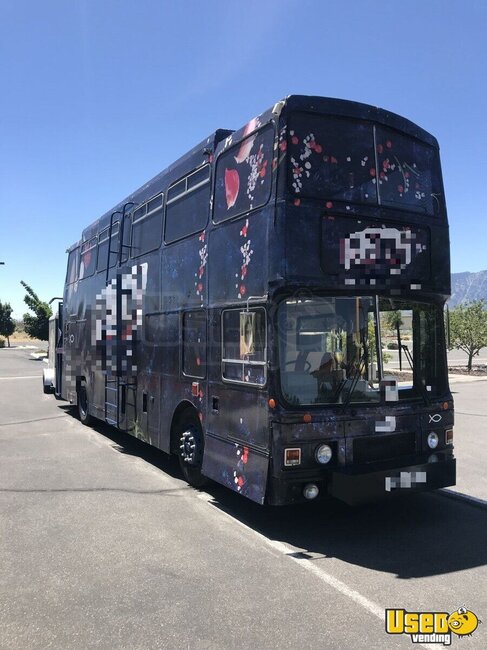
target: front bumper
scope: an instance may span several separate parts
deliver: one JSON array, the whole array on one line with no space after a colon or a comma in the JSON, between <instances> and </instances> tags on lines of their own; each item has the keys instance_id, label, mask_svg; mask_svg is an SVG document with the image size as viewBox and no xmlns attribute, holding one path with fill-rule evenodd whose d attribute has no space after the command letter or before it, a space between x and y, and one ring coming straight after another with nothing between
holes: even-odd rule
<instances>
[{"instance_id":1,"label":"front bumper","mask_svg":"<svg viewBox=\"0 0 487 650\"><path fill-rule=\"evenodd\" d=\"M328 494L353 506L375 501L399 494L408 494L417 492L428 491L454 485L456 481L456 459L452 457L431 462L401 467L385 468L366 471L338 469L332 472L328 485Z\"/></svg>"}]
</instances>

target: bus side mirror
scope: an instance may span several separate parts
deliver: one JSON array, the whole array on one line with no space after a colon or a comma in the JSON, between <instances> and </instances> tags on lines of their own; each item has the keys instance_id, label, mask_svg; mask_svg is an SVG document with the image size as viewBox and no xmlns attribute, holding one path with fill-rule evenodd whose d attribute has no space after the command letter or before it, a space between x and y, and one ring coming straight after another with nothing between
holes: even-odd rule
<instances>
[{"instance_id":1,"label":"bus side mirror","mask_svg":"<svg viewBox=\"0 0 487 650\"><path fill-rule=\"evenodd\" d=\"M243 358L255 353L256 328L257 324L255 312L240 312L240 357Z\"/></svg>"}]
</instances>

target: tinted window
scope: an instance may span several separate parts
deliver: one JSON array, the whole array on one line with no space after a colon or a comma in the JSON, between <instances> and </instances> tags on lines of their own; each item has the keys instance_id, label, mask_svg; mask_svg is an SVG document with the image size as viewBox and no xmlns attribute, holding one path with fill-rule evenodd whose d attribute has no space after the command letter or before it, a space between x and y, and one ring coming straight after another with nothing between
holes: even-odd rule
<instances>
[{"instance_id":1,"label":"tinted window","mask_svg":"<svg viewBox=\"0 0 487 650\"><path fill-rule=\"evenodd\" d=\"M162 207L162 201L163 197L162 194L161 194L156 197L155 198L150 200L147 204L147 212L151 212L156 209L160 207Z\"/></svg>"},{"instance_id":2,"label":"tinted window","mask_svg":"<svg viewBox=\"0 0 487 650\"><path fill-rule=\"evenodd\" d=\"M168 189L166 208L165 241L169 243L202 230L206 227L208 216L210 198L209 165L189 175Z\"/></svg>"},{"instance_id":3,"label":"tinted window","mask_svg":"<svg viewBox=\"0 0 487 650\"><path fill-rule=\"evenodd\" d=\"M183 315L183 374L198 378L204 378L206 373L206 313L200 310L199 311L187 312Z\"/></svg>"},{"instance_id":4,"label":"tinted window","mask_svg":"<svg viewBox=\"0 0 487 650\"><path fill-rule=\"evenodd\" d=\"M79 275L79 280L89 276L90 276L94 273L96 266L97 240L96 236L90 240L85 242L81 246L80 266Z\"/></svg>"},{"instance_id":5,"label":"tinted window","mask_svg":"<svg viewBox=\"0 0 487 650\"><path fill-rule=\"evenodd\" d=\"M127 212L122 222L123 227L122 234L122 244L121 261L124 262L128 259L130 250L131 236L132 230L131 226L132 222L132 213Z\"/></svg>"},{"instance_id":6,"label":"tinted window","mask_svg":"<svg viewBox=\"0 0 487 650\"><path fill-rule=\"evenodd\" d=\"M133 258L158 248L161 242L163 210L162 206L150 212L146 211L147 206L143 206L144 209L140 208L133 214L132 232L131 249ZM151 201L152 205L155 202Z\"/></svg>"},{"instance_id":7,"label":"tinted window","mask_svg":"<svg viewBox=\"0 0 487 650\"><path fill-rule=\"evenodd\" d=\"M108 256L109 238L109 229L107 228L99 235L98 248L98 252L97 269L98 271L107 269Z\"/></svg>"},{"instance_id":8,"label":"tinted window","mask_svg":"<svg viewBox=\"0 0 487 650\"><path fill-rule=\"evenodd\" d=\"M434 195L437 191L438 179L433 176L440 171L436 151L432 148L412 138L382 127L377 127L376 133L378 168L379 195L381 204L429 214L435 214Z\"/></svg>"},{"instance_id":9,"label":"tinted window","mask_svg":"<svg viewBox=\"0 0 487 650\"><path fill-rule=\"evenodd\" d=\"M69 253L66 280L66 284L71 284L77 280L77 275L79 259L79 246Z\"/></svg>"},{"instance_id":10,"label":"tinted window","mask_svg":"<svg viewBox=\"0 0 487 650\"><path fill-rule=\"evenodd\" d=\"M186 189L186 179L182 179L182 180L178 182L169 188L167 194L167 200L168 202L181 195L185 193Z\"/></svg>"},{"instance_id":11,"label":"tinted window","mask_svg":"<svg viewBox=\"0 0 487 650\"><path fill-rule=\"evenodd\" d=\"M294 195L363 203L377 203L376 176L373 131L371 124L317 115L297 113L290 116L287 147L289 163L288 169L290 189Z\"/></svg>"},{"instance_id":12,"label":"tinted window","mask_svg":"<svg viewBox=\"0 0 487 650\"><path fill-rule=\"evenodd\" d=\"M236 145L223 152L217 160L215 179L214 216L214 222L220 222L256 208L266 204L270 196L272 181L272 165L274 138L274 131L272 126L268 126L260 131L249 136Z\"/></svg>"},{"instance_id":13,"label":"tinted window","mask_svg":"<svg viewBox=\"0 0 487 650\"><path fill-rule=\"evenodd\" d=\"M119 232L119 221L113 223L112 228L111 242L110 249L110 257L109 264L110 268L116 265L118 259L119 247L120 243Z\"/></svg>"}]
</instances>

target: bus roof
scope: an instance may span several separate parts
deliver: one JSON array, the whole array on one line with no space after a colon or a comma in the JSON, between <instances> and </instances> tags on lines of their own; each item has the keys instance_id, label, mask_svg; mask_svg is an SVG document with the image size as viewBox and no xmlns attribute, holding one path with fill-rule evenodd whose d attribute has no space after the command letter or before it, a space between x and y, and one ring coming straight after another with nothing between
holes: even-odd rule
<instances>
[{"instance_id":1,"label":"bus roof","mask_svg":"<svg viewBox=\"0 0 487 650\"><path fill-rule=\"evenodd\" d=\"M287 112L298 111L335 115L362 120L367 120L384 124L425 142L431 146L438 148L438 142L434 136L411 121L393 112L374 106L349 100L299 95L289 95L285 101L285 108Z\"/></svg>"},{"instance_id":2,"label":"bus roof","mask_svg":"<svg viewBox=\"0 0 487 650\"><path fill-rule=\"evenodd\" d=\"M332 115L384 124L425 142L438 149L438 142L432 135L411 121L397 114L375 106L349 100L303 95L290 95L259 115L260 123L264 123L272 117L297 111ZM205 163L210 155L223 148L223 142L230 134L237 141L246 134L248 126L254 121L250 121L237 131L221 129L217 130L146 183L133 192L83 230L81 241L86 241L108 226L112 213L123 209L124 205L129 202L142 203L160 191L165 191L169 185L200 165ZM68 253L81 243L79 241L68 248Z\"/></svg>"},{"instance_id":3,"label":"bus roof","mask_svg":"<svg viewBox=\"0 0 487 650\"><path fill-rule=\"evenodd\" d=\"M81 240L70 246L66 251L69 252L78 246L81 242L89 239L109 225L111 215L118 210L122 210L124 205L129 202L142 203L171 184L179 178L196 167L205 163L209 156L213 154L218 143L234 132L230 130L218 129L146 183L137 189L85 228L82 232ZM165 177L164 188L161 187L161 181Z\"/></svg>"}]
</instances>

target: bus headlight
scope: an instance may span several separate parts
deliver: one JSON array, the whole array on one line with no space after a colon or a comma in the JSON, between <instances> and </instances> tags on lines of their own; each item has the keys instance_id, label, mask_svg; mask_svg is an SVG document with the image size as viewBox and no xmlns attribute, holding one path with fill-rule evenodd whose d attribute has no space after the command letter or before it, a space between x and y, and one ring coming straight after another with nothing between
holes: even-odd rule
<instances>
[{"instance_id":1,"label":"bus headlight","mask_svg":"<svg viewBox=\"0 0 487 650\"><path fill-rule=\"evenodd\" d=\"M318 463L323 464L327 464L331 460L332 456L332 450L330 446L326 444L322 444L317 448L315 453L315 457Z\"/></svg>"},{"instance_id":2,"label":"bus headlight","mask_svg":"<svg viewBox=\"0 0 487 650\"><path fill-rule=\"evenodd\" d=\"M438 445L438 440L439 442L438 435L434 432L430 432L427 439L428 445L431 449L435 449Z\"/></svg>"}]
</instances>

